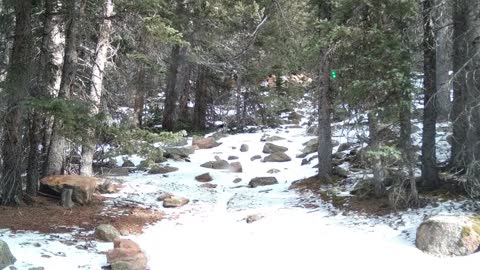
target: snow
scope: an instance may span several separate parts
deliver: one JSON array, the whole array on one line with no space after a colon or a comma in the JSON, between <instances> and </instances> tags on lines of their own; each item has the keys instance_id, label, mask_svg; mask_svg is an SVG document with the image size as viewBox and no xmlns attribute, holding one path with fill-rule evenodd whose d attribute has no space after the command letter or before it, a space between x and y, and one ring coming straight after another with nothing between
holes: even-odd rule
<instances>
[{"instance_id":1,"label":"snow","mask_svg":"<svg viewBox=\"0 0 480 270\"><path fill-rule=\"evenodd\" d=\"M447 201L440 204L384 217L369 217L353 213L346 214L313 196L299 195L287 189L293 181L314 175L316 171L311 165L300 166L302 160L295 157L311 137L305 136L305 129L289 128L285 127L254 133L232 135L220 140L223 144L213 149L199 150L190 157L190 161L170 161L166 164L180 169L166 176L136 173L124 178L125 186L120 192L109 196L111 201L128 199L141 202L147 206L164 211L167 215L165 219L146 228L143 234L128 237L140 244L148 257L150 269L322 269L326 267L361 269L406 269L411 268L446 269L471 267L480 263L480 253L465 257L447 258L434 257L420 252L414 245L416 229L425 218L435 215L469 214L473 209L465 209L462 202ZM98 269L106 263L105 255L100 253L112 248L112 244L95 242L71 244L69 235L44 235L33 232L17 232L1 231L0 235L10 246L18 260L15 266L18 270L40 265L48 269ZM261 154L264 143L259 140L265 134L286 138L272 143L288 147L287 154L293 159L290 163L265 163L260 160L250 161L251 156ZM216 156L225 159L231 155L238 156L243 168L243 173L233 173L226 170L213 170L200 167L201 163L211 160ZM191 202L180 209L164 209L156 199L162 190L189 198ZM246 186L250 179L259 176L275 176L280 184L252 189ZM210 173L218 187L214 189L202 188L193 177L206 172ZM335 135L342 142L355 140L356 130L338 128ZM299 200L308 200L321 206L315 209L302 208ZM245 218L252 214L258 214L265 217L251 224L246 223ZM240 145L245 143L251 149L247 152L239 152ZM266 172L271 169L279 169L279 173L271 175ZM243 181L235 185L232 181L239 176ZM348 192L339 191L338 196L349 196ZM131 160L136 164L140 162L140 158ZM89 249L82 249L82 245L88 245ZM39 248L32 243L40 243ZM42 254L51 256L46 258Z\"/></svg>"}]
</instances>

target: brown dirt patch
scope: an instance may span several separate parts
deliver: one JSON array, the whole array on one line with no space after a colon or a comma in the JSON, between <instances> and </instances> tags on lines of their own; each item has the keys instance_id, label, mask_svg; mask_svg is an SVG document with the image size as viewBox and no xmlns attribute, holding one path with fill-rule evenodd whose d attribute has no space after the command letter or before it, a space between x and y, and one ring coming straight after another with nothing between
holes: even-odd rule
<instances>
[{"instance_id":1,"label":"brown dirt patch","mask_svg":"<svg viewBox=\"0 0 480 270\"><path fill-rule=\"evenodd\" d=\"M146 209L130 204L117 205L105 211L105 205L104 198L99 196L94 199L91 204L84 206L77 205L71 210L65 209L58 204L58 199L39 196L33 199L29 205L18 207L0 207L0 228L7 228L13 231L23 230L32 231L37 231L41 233L71 233L79 230L72 227L80 228L80 231L92 231L97 226L101 224L110 224L116 227L120 232L132 234L141 233L143 229L146 225L154 223L162 219L163 213L157 210Z\"/></svg>"}]
</instances>

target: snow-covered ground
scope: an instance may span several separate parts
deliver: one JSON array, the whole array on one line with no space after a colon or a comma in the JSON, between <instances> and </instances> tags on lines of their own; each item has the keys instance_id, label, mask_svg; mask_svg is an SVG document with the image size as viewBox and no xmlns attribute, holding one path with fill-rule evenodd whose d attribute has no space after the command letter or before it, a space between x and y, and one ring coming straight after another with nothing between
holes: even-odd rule
<instances>
[{"instance_id":1,"label":"snow-covered ground","mask_svg":"<svg viewBox=\"0 0 480 270\"><path fill-rule=\"evenodd\" d=\"M125 186L120 193L111 195L111 200L129 199L160 209L162 204L155 199L164 191L189 198L191 202L180 209L163 209L167 215L165 219L145 229L143 234L129 237L139 243L148 256L150 269L156 270L167 269L220 269L323 269L330 266L339 269L466 269L480 264L480 253L466 257L440 258L425 254L414 247L416 229L424 217L439 214L446 214L464 211L460 203L450 202L380 218L367 217L351 213L347 215L331 209L329 204L317 201L320 207L316 209L307 209L299 206L300 195L288 190L289 185L295 180L314 175L316 171L311 165L301 166L301 159L295 158L302 148L302 144L312 138L305 136L305 128L283 128L267 130L257 133L232 135L220 140L221 146L206 150L199 150L190 157L190 161L168 161L168 165L180 168L167 176L138 173L124 178ZM69 235L42 235L31 232L16 232L0 231L0 238L9 244L18 261L14 266L18 269L28 269L34 266L42 266L46 269L100 269L106 262L105 255L100 252L110 249L113 244L92 242L69 244ZM273 143L290 148L287 152L293 161L284 163L266 163L249 159L255 155L267 156L262 152L264 142L259 141L264 134L280 136L286 139ZM237 156L243 167L243 173L233 173L226 170L212 170L199 167L203 163L214 159L215 155L226 160L230 156ZM275 176L280 184L252 189L247 187L249 179L260 176ZM214 189L203 188L193 177L209 171L218 187ZM245 218L252 214L257 214L265 217L256 222L247 225ZM338 129L337 139L343 142L347 140L346 135L352 132ZM249 152L240 152L240 146L244 143L250 146ZM266 173L271 169L278 169L280 173L272 174ZM242 183L232 183L235 178L242 178Z\"/></svg>"}]
</instances>

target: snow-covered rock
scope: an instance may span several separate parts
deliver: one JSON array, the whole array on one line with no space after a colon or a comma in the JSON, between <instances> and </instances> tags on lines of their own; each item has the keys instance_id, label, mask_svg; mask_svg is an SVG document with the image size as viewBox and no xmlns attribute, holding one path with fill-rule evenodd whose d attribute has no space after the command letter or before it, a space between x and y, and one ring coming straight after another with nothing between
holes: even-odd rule
<instances>
[{"instance_id":1,"label":"snow-covered rock","mask_svg":"<svg viewBox=\"0 0 480 270\"><path fill-rule=\"evenodd\" d=\"M416 246L421 250L431 254L445 256L463 256L471 254L477 251L480 247L480 219L461 216L435 216L421 223L417 230L416 241Z\"/></svg>"},{"instance_id":2,"label":"snow-covered rock","mask_svg":"<svg viewBox=\"0 0 480 270\"><path fill-rule=\"evenodd\" d=\"M288 148L286 147L281 146L273 144L274 143L267 143L264 145L263 152L263 153L268 154L270 154L278 152L284 152L288 151Z\"/></svg>"}]
</instances>

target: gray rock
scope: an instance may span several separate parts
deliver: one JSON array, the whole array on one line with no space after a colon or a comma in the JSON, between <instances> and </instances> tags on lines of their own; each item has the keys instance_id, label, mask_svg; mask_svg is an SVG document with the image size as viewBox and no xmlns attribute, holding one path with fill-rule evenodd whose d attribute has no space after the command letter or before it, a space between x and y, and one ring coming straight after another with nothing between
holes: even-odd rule
<instances>
[{"instance_id":1,"label":"gray rock","mask_svg":"<svg viewBox=\"0 0 480 270\"><path fill-rule=\"evenodd\" d=\"M187 158L189 155L194 154L195 151L193 147L189 146L185 146L187 147L174 147L166 148L164 154L164 156L168 158L172 158L175 156L177 156L181 158Z\"/></svg>"},{"instance_id":2,"label":"gray rock","mask_svg":"<svg viewBox=\"0 0 480 270\"><path fill-rule=\"evenodd\" d=\"M416 247L423 251L431 254L443 256L464 256L469 255L477 251L480 246L480 217L473 218L458 216L435 216L425 221L418 227L416 237Z\"/></svg>"},{"instance_id":3,"label":"gray rock","mask_svg":"<svg viewBox=\"0 0 480 270\"><path fill-rule=\"evenodd\" d=\"M243 172L243 170L242 166L240 162L233 162L231 163L230 163L229 167L229 171L237 173Z\"/></svg>"},{"instance_id":4,"label":"gray rock","mask_svg":"<svg viewBox=\"0 0 480 270\"><path fill-rule=\"evenodd\" d=\"M273 135L275 136L271 136L264 134L266 135L262 136L261 141L264 142L271 142L275 141L284 140L285 138L279 136Z\"/></svg>"},{"instance_id":5,"label":"gray rock","mask_svg":"<svg viewBox=\"0 0 480 270\"><path fill-rule=\"evenodd\" d=\"M251 179L249 183L249 187L254 188L260 186L264 186L278 184L278 180L274 177L258 177Z\"/></svg>"},{"instance_id":6,"label":"gray rock","mask_svg":"<svg viewBox=\"0 0 480 270\"><path fill-rule=\"evenodd\" d=\"M337 151L338 152L342 152L347 150L351 148L352 146L352 144L350 143L343 143L339 145Z\"/></svg>"},{"instance_id":7,"label":"gray rock","mask_svg":"<svg viewBox=\"0 0 480 270\"><path fill-rule=\"evenodd\" d=\"M275 174L280 172L280 170L276 169L271 169L266 172L270 174Z\"/></svg>"},{"instance_id":8,"label":"gray rock","mask_svg":"<svg viewBox=\"0 0 480 270\"><path fill-rule=\"evenodd\" d=\"M226 159L229 160L236 160L240 158L236 156L235 156L230 156Z\"/></svg>"},{"instance_id":9,"label":"gray rock","mask_svg":"<svg viewBox=\"0 0 480 270\"><path fill-rule=\"evenodd\" d=\"M0 241L0 269L4 269L6 267L15 263L16 261L16 259L12 254L7 243L1 240Z\"/></svg>"},{"instance_id":10,"label":"gray rock","mask_svg":"<svg viewBox=\"0 0 480 270\"><path fill-rule=\"evenodd\" d=\"M255 222L263 218L264 218L264 216L257 214L252 214L254 215L250 215L246 217L246 223L250 224L251 223Z\"/></svg>"},{"instance_id":11,"label":"gray rock","mask_svg":"<svg viewBox=\"0 0 480 270\"><path fill-rule=\"evenodd\" d=\"M265 162L286 162L291 161L291 159L288 155L283 152L277 152L272 154L268 156L267 156L262 160Z\"/></svg>"},{"instance_id":12,"label":"gray rock","mask_svg":"<svg viewBox=\"0 0 480 270\"><path fill-rule=\"evenodd\" d=\"M160 191L158 197L157 196L157 201L163 201L168 198L170 198L174 195L168 192L162 191Z\"/></svg>"},{"instance_id":13,"label":"gray rock","mask_svg":"<svg viewBox=\"0 0 480 270\"><path fill-rule=\"evenodd\" d=\"M247 152L249 150L249 146L246 144L242 144L240 148L240 151L243 152Z\"/></svg>"},{"instance_id":14,"label":"gray rock","mask_svg":"<svg viewBox=\"0 0 480 270\"><path fill-rule=\"evenodd\" d=\"M127 167L129 166L125 166L121 165L123 166L119 168L102 168L102 174L106 176L128 176L129 174L129 170ZM130 166L133 167L135 166Z\"/></svg>"},{"instance_id":15,"label":"gray rock","mask_svg":"<svg viewBox=\"0 0 480 270\"><path fill-rule=\"evenodd\" d=\"M237 178L233 180L233 183L239 183L243 180L241 178Z\"/></svg>"},{"instance_id":16,"label":"gray rock","mask_svg":"<svg viewBox=\"0 0 480 270\"><path fill-rule=\"evenodd\" d=\"M95 229L95 237L101 241L112 242L121 235L119 231L113 226L108 224L104 224L97 226Z\"/></svg>"},{"instance_id":17,"label":"gray rock","mask_svg":"<svg viewBox=\"0 0 480 270\"><path fill-rule=\"evenodd\" d=\"M257 160L263 158L259 155L254 155L256 156L253 156L249 159L252 161Z\"/></svg>"},{"instance_id":18,"label":"gray rock","mask_svg":"<svg viewBox=\"0 0 480 270\"><path fill-rule=\"evenodd\" d=\"M286 147L281 146L273 144L274 143L267 143L264 145L263 152L264 153L269 154L279 152L284 152L288 151L288 148Z\"/></svg>"},{"instance_id":19,"label":"gray rock","mask_svg":"<svg viewBox=\"0 0 480 270\"><path fill-rule=\"evenodd\" d=\"M229 168L229 164L227 161L223 160L217 160L213 161L209 161L200 165L202 167L212 169L227 169Z\"/></svg>"},{"instance_id":20,"label":"gray rock","mask_svg":"<svg viewBox=\"0 0 480 270\"><path fill-rule=\"evenodd\" d=\"M203 183L212 181L213 179L209 173L206 173L199 175L194 178L199 182L202 182Z\"/></svg>"},{"instance_id":21,"label":"gray rock","mask_svg":"<svg viewBox=\"0 0 480 270\"><path fill-rule=\"evenodd\" d=\"M178 168L174 167L158 165L154 165L149 171L148 173L151 174L165 174L173 172L178 171Z\"/></svg>"}]
</instances>

